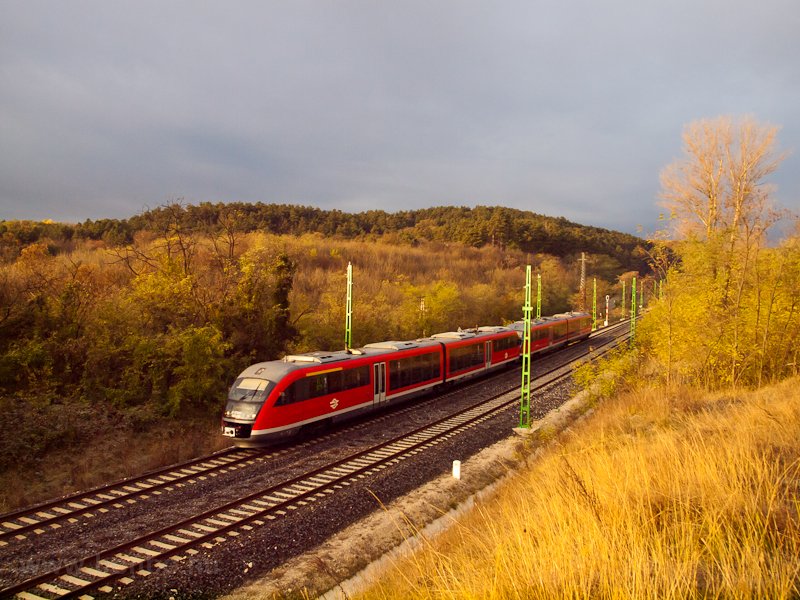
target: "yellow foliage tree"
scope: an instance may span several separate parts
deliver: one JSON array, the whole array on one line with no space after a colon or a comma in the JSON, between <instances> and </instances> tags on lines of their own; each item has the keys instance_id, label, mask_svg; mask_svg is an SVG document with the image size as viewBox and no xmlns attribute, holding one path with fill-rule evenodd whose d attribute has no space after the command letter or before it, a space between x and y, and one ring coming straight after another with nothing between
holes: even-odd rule
<instances>
[{"instance_id":1,"label":"yellow foliage tree","mask_svg":"<svg viewBox=\"0 0 800 600\"><path fill-rule=\"evenodd\" d=\"M664 232L655 252L657 271L668 273L664 299L655 308L639 332L655 357L663 363L667 379L677 376L698 380L708 387L731 385L756 385L766 377L773 380L787 374L787 365L769 359L783 343L776 327L776 319L792 329L788 315L794 315L799 297L797 285L785 286L785 282L796 275L792 241L778 249L768 247L766 233L781 215L770 207L771 188L766 178L775 171L783 157L776 149L776 127L759 124L750 118L734 119L725 117L691 123L684 132L684 156L662 171L662 198L670 213L671 232Z\"/></svg>"}]
</instances>

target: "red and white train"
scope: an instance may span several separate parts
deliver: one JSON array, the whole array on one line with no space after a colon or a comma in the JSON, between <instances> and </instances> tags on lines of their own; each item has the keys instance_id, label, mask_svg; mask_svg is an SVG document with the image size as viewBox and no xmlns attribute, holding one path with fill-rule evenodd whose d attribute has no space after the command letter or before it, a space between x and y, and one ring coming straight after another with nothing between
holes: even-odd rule
<instances>
[{"instance_id":1,"label":"red and white train","mask_svg":"<svg viewBox=\"0 0 800 600\"><path fill-rule=\"evenodd\" d=\"M292 436L304 427L325 422L335 422L425 393L438 386L483 374L512 364L520 358L520 339L525 325L519 322L507 327L493 326L464 331L442 333L426 338L409 341L385 341L346 351L318 352L287 356L281 360L258 363L247 368L239 375L230 389L221 427L223 436L231 437L237 446L248 447L261 445ZM532 352L538 352L590 336L591 318L586 313L569 313L537 320L532 323Z\"/></svg>"},{"instance_id":2,"label":"red and white train","mask_svg":"<svg viewBox=\"0 0 800 600\"><path fill-rule=\"evenodd\" d=\"M592 319L589 314L582 312L571 312L533 320L531 324L531 352L535 353L557 348L576 340L584 340L588 338L592 330ZM524 321L518 321L509 326L521 336L524 329Z\"/></svg>"}]
</instances>

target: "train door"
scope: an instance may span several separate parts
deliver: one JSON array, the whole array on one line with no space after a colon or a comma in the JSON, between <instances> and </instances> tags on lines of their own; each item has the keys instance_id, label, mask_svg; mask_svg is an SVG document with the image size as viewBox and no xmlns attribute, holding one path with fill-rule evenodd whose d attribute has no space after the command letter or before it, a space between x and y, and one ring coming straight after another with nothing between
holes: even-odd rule
<instances>
[{"instance_id":1,"label":"train door","mask_svg":"<svg viewBox=\"0 0 800 600\"><path fill-rule=\"evenodd\" d=\"M485 344L485 362L486 368L491 367L492 361L492 342L488 340Z\"/></svg>"},{"instance_id":2,"label":"train door","mask_svg":"<svg viewBox=\"0 0 800 600\"><path fill-rule=\"evenodd\" d=\"M373 364L374 372L374 404L378 404L386 400L386 363L384 362Z\"/></svg>"}]
</instances>

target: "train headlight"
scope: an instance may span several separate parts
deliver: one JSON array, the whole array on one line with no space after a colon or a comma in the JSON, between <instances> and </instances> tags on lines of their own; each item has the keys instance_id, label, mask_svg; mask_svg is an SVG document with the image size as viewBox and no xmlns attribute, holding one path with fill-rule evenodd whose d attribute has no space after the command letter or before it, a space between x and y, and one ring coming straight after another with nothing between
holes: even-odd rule
<instances>
[{"instance_id":1,"label":"train headlight","mask_svg":"<svg viewBox=\"0 0 800 600\"><path fill-rule=\"evenodd\" d=\"M239 402L229 401L223 416L226 418L242 420L255 420L256 417L263 403Z\"/></svg>"}]
</instances>

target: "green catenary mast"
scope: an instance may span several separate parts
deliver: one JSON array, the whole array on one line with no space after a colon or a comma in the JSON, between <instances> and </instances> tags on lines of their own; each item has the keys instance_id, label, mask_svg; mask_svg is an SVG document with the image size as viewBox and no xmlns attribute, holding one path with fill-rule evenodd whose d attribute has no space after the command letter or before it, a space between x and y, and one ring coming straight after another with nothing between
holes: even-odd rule
<instances>
[{"instance_id":1,"label":"green catenary mast","mask_svg":"<svg viewBox=\"0 0 800 600\"><path fill-rule=\"evenodd\" d=\"M532 311L531 300L531 266L528 264L526 273L525 302L523 306L523 313L524 317L523 326L522 363L522 378L519 428L530 428L530 388L531 366L531 315Z\"/></svg>"},{"instance_id":2,"label":"green catenary mast","mask_svg":"<svg viewBox=\"0 0 800 600\"><path fill-rule=\"evenodd\" d=\"M631 297L630 322L630 342L632 346L635 340L636 320L636 304L637 300L636 285L636 279L635 276L632 280Z\"/></svg>"},{"instance_id":3,"label":"green catenary mast","mask_svg":"<svg viewBox=\"0 0 800 600\"><path fill-rule=\"evenodd\" d=\"M345 340L345 349L348 350L352 347L352 266L349 261L347 269L347 286L346 309Z\"/></svg>"},{"instance_id":4,"label":"green catenary mast","mask_svg":"<svg viewBox=\"0 0 800 600\"><path fill-rule=\"evenodd\" d=\"M542 292L541 274L537 274L537 303L536 318L539 319L541 318Z\"/></svg>"},{"instance_id":5,"label":"green catenary mast","mask_svg":"<svg viewBox=\"0 0 800 600\"><path fill-rule=\"evenodd\" d=\"M625 320L624 319L626 315L626 312L625 308L627 299L626 298L626 283L623 279L622 284L622 289L621 304L620 302L621 308L621 320Z\"/></svg>"}]
</instances>

